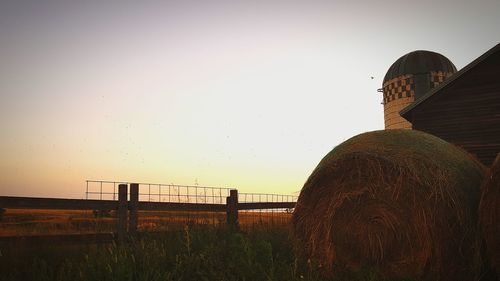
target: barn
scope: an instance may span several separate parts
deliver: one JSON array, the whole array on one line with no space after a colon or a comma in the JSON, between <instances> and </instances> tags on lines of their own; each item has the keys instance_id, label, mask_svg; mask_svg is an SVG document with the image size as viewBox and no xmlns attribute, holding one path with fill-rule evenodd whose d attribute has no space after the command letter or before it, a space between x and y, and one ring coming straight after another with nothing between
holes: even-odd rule
<instances>
[{"instance_id":1,"label":"barn","mask_svg":"<svg viewBox=\"0 0 500 281\"><path fill-rule=\"evenodd\" d=\"M417 85L408 87L410 91L411 99L409 103L399 105L399 118L403 118L404 122L398 121L405 128L423 131L439 137L464 149L478 158L483 164L490 166L500 150L500 43L473 61L458 72L454 72L453 65L441 57L421 56L423 60L410 63L423 66L425 71L420 68L419 75L425 74L428 89L422 94L412 93L418 90L417 74L398 73L399 76L404 75L412 77L409 81ZM395 101L390 99L389 84L394 74L384 84L384 102L386 107L394 111L389 105ZM439 81L435 81L436 72L441 74ZM394 72L394 63L389 70L388 74ZM392 129L389 125L386 117L386 129Z\"/></svg>"}]
</instances>

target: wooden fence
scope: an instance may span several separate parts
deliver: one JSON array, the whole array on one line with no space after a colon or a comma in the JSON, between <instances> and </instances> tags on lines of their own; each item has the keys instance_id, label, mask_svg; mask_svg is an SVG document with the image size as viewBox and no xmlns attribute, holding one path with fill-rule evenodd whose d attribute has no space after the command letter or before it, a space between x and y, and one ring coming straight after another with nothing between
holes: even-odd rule
<instances>
[{"instance_id":1,"label":"wooden fence","mask_svg":"<svg viewBox=\"0 0 500 281\"><path fill-rule=\"evenodd\" d=\"M226 198L225 204L205 203L158 202L139 201L139 184L134 183L118 185L118 200L67 199L45 198L22 197L0 196L0 209L4 208L9 209L47 209L70 210L115 210L118 218L117 229L118 240L122 240L129 234L136 234L138 227L138 211L193 211L226 212L227 224L233 226L238 226L238 210L245 210L286 209L291 209L295 207L295 202L238 202L238 191L232 188Z\"/></svg>"}]
</instances>

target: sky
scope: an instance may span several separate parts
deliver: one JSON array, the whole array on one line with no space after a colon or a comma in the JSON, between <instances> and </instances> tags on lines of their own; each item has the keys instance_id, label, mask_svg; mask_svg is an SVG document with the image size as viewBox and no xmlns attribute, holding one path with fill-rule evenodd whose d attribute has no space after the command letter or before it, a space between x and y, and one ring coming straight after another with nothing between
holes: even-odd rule
<instances>
[{"instance_id":1,"label":"sky","mask_svg":"<svg viewBox=\"0 0 500 281\"><path fill-rule=\"evenodd\" d=\"M85 180L110 180L115 181L188 184L237 188L242 192L297 194L321 158L335 146L359 133L383 129L382 95L377 91L388 68L398 57L415 50L429 50L443 54L460 69L498 43L500 38L500 0L372 1L267 0L197 1L102 1L0 0L0 195L72 198L84 198Z\"/></svg>"}]
</instances>

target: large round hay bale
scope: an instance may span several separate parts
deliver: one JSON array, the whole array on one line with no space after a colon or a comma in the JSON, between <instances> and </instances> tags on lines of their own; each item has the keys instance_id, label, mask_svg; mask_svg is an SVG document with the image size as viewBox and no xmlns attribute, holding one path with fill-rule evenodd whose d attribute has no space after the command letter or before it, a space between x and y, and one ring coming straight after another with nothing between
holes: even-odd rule
<instances>
[{"instance_id":1,"label":"large round hay bale","mask_svg":"<svg viewBox=\"0 0 500 281\"><path fill-rule=\"evenodd\" d=\"M500 278L500 154L498 154L495 160L485 178L482 188L481 199L479 209L479 217L482 234L486 244L486 252L489 258L491 264Z\"/></svg>"},{"instance_id":2,"label":"large round hay bale","mask_svg":"<svg viewBox=\"0 0 500 281\"><path fill-rule=\"evenodd\" d=\"M462 150L434 136L414 130L385 130L366 133L353 137L335 148L324 157L310 176L301 191L293 216L293 230L299 244L307 256L321 263L327 272L334 273L338 270L357 270L363 267L370 267L389 277L407 277L425 280L472 280L476 273L478 248L476 212L479 200L479 191L485 167Z\"/></svg>"}]
</instances>

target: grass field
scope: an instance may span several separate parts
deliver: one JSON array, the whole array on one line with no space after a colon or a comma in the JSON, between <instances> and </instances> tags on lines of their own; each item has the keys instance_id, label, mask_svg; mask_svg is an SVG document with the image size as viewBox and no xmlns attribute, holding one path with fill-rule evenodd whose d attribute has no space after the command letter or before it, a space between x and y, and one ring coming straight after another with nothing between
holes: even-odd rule
<instances>
[{"instance_id":1,"label":"grass field","mask_svg":"<svg viewBox=\"0 0 500 281\"><path fill-rule=\"evenodd\" d=\"M0 280L183 280L386 280L373 271L367 270L354 273L342 273L334 279L324 277L320 266L310 261L302 259L295 255L293 240L290 235L288 225L290 213L250 212L240 212L239 219L242 227L237 231L226 226L224 213L191 212L145 212L140 214L139 227L140 232L136 237L124 244L110 243L94 244L84 240L78 242L54 239L41 243L34 243L30 240L0 240ZM0 236L73 234L114 232L116 225L116 219L112 213L104 217L95 217L93 211L22 210L9 210L4 215L0 224Z\"/></svg>"},{"instance_id":2,"label":"grass field","mask_svg":"<svg viewBox=\"0 0 500 281\"><path fill-rule=\"evenodd\" d=\"M115 243L105 244L84 244L53 243L37 245L9 244L0 244L0 280L152 280L317 280L388 280L369 270L353 273L342 273L334 279L323 277L321 267L310 261L301 259L296 256L288 228L283 226L254 226L242 231L236 231L223 226L211 226L185 225L184 229L160 233L144 233L128 243L120 245Z\"/></svg>"},{"instance_id":3,"label":"grass field","mask_svg":"<svg viewBox=\"0 0 500 281\"><path fill-rule=\"evenodd\" d=\"M76 210L72 211L62 210L39 210L7 209L0 223L0 236L33 235L58 234L93 233L108 232L112 232L116 227L116 218L112 217L95 217L92 211L82 211Z\"/></svg>"},{"instance_id":4,"label":"grass field","mask_svg":"<svg viewBox=\"0 0 500 281\"><path fill-rule=\"evenodd\" d=\"M112 211L108 214L104 216L96 216L93 211L69 210L38 210L8 209L5 213L0 221L0 237L11 236L67 234L100 233L106 233L115 232L117 223L116 213ZM138 231L167 231L182 228L187 223L206 225L217 225L226 223L226 216L224 212L180 211L139 211ZM239 211L239 221L242 227L247 227L256 224L287 224L292 214L283 212L261 212Z\"/></svg>"}]
</instances>

